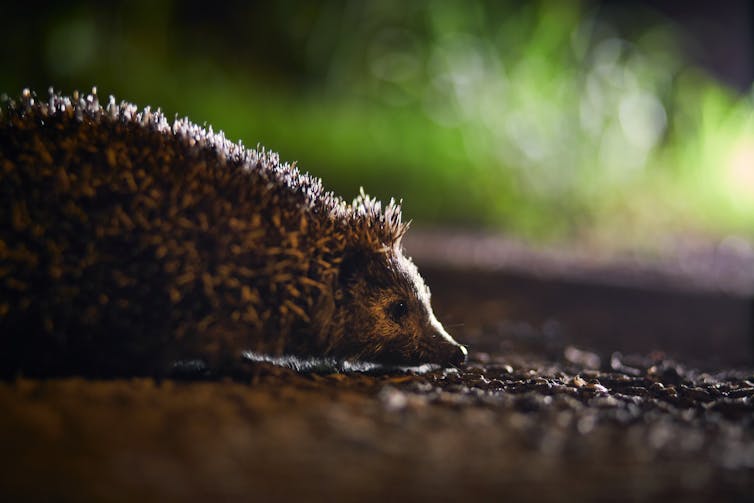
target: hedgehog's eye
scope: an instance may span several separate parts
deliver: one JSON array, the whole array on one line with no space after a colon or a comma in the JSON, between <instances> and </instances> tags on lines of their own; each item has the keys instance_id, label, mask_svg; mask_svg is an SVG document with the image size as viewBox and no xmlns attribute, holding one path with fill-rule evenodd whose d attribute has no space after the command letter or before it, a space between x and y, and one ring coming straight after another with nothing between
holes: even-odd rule
<instances>
[{"instance_id":1,"label":"hedgehog's eye","mask_svg":"<svg viewBox=\"0 0 754 503\"><path fill-rule=\"evenodd\" d=\"M388 314L392 320L396 322L400 322L404 318L408 312L408 307L406 302L402 301L395 301L388 306L387 310Z\"/></svg>"}]
</instances>

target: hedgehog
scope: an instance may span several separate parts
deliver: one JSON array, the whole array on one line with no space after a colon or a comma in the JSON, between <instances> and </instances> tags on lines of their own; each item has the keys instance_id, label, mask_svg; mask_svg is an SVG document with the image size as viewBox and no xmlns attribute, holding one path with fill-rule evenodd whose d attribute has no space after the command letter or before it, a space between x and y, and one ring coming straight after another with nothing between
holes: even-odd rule
<instances>
[{"instance_id":1,"label":"hedgehog","mask_svg":"<svg viewBox=\"0 0 754 503\"><path fill-rule=\"evenodd\" d=\"M262 148L250 149L183 118L169 123L163 113L110 98L102 106L95 89L89 94L62 95L51 90L46 102L27 89L16 99L4 97L0 106L0 292L0 369L3 374L83 374L108 376L164 373L180 361L196 361L215 369L233 368L247 354L308 356L396 365L461 365L468 351L447 333L430 308L430 292L400 243L408 228L394 199L385 205L361 192L351 204L323 188L322 181Z\"/></svg>"}]
</instances>

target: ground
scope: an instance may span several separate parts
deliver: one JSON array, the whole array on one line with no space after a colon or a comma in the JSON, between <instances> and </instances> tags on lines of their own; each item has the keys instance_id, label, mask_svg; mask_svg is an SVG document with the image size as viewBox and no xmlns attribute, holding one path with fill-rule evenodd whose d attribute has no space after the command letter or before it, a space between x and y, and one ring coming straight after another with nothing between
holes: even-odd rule
<instances>
[{"instance_id":1,"label":"ground","mask_svg":"<svg viewBox=\"0 0 754 503\"><path fill-rule=\"evenodd\" d=\"M0 383L0 500L5 501L427 501L493 500L498 501L750 501L754 492L754 370L749 366L720 364L711 353L709 361L672 359L662 352L636 354L614 351L644 341L657 316L664 332L674 329L662 320L707 306L707 324L692 311L678 328L696 334L722 326L727 334L734 332L728 303L711 309L710 299L673 299L666 311L658 298L612 290L597 292L537 279L539 287L525 281L504 281L506 296L490 289L500 279L485 273L462 285L459 275L429 268L426 275L434 294L438 313L457 338L470 344L471 358L465 367L418 372L378 369L367 372L300 372L264 363L249 364L247 370L232 377L210 376L162 380L148 379L90 380L74 377L41 381L20 377ZM617 316L632 298L643 299L634 313L644 313L645 321ZM743 346L728 352L744 361L751 356ZM578 317L561 307L583 306ZM600 337L569 337L590 331ZM728 346L739 339L723 339Z\"/></svg>"},{"instance_id":2,"label":"ground","mask_svg":"<svg viewBox=\"0 0 754 503\"><path fill-rule=\"evenodd\" d=\"M155 382L151 379L92 381L76 378L43 381L22 379L0 384L0 428L4 443L0 481L4 500L115 501L231 500L274 501L460 500L464 499L634 501L667 499L745 501L754 491L754 372L701 373L666 360L612 357L600 370L592 369L595 355L569 347L561 362L543 361L530 357L475 355L467 367L416 374L305 374L269 365L254 365L248 376L233 379Z\"/></svg>"}]
</instances>

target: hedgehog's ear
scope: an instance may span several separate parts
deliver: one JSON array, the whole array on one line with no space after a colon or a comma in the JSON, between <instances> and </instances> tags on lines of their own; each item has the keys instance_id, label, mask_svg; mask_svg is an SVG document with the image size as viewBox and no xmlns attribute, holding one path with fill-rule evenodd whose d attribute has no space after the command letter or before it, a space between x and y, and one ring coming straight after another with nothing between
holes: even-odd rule
<instances>
[{"instance_id":1,"label":"hedgehog's ear","mask_svg":"<svg viewBox=\"0 0 754 503\"><path fill-rule=\"evenodd\" d=\"M339 284L344 286L349 284L359 274L364 275L368 266L367 250L357 247L346 250L340 265L338 279Z\"/></svg>"}]
</instances>

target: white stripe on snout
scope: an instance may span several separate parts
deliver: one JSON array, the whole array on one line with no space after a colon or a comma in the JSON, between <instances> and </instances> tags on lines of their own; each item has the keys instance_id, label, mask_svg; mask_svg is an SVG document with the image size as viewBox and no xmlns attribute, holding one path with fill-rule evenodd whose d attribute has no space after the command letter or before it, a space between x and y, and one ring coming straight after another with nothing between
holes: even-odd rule
<instances>
[{"instance_id":1,"label":"white stripe on snout","mask_svg":"<svg viewBox=\"0 0 754 503\"><path fill-rule=\"evenodd\" d=\"M433 312L430 309L429 317L431 325L435 330L445 341L454 344L458 344L445 330L442 324L436 318Z\"/></svg>"},{"instance_id":2,"label":"white stripe on snout","mask_svg":"<svg viewBox=\"0 0 754 503\"><path fill-rule=\"evenodd\" d=\"M398 258L397 263L400 270L410 278L414 285L417 296L427 310L430 325L440 337L450 344L459 345L446 331L443 326L435 316L430 303L429 289L425 284L422 277L419 275L418 270L411 260L401 253L397 253Z\"/></svg>"}]
</instances>

